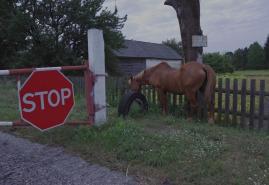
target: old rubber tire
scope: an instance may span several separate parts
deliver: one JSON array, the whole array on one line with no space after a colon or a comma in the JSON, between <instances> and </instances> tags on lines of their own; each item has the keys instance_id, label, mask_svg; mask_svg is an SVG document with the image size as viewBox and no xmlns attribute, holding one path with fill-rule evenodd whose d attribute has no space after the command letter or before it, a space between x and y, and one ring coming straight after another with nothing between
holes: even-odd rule
<instances>
[{"instance_id":1,"label":"old rubber tire","mask_svg":"<svg viewBox=\"0 0 269 185\"><path fill-rule=\"evenodd\" d=\"M133 102L137 102L140 106L141 110L144 112L148 111L148 103L146 97L142 94L138 92L128 91L121 99L118 108L118 115L121 116L126 117L128 114L130 110L130 108Z\"/></svg>"}]
</instances>

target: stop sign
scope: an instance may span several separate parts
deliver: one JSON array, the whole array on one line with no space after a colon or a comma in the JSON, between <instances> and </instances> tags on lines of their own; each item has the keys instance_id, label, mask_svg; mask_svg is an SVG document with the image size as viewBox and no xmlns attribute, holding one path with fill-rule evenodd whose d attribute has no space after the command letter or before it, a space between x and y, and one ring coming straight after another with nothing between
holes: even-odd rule
<instances>
[{"instance_id":1,"label":"stop sign","mask_svg":"<svg viewBox=\"0 0 269 185\"><path fill-rule=\"evenodd\" d=\"M50 70L48 71L34 71L26 81L22 87L19 91L20 112L23 120L40 129L40 130L44 130L58 126L64 124L64 123L72 109L74 105L74 96L73 85L62 73L57 70Z\"/></svg>"}]
</instances>

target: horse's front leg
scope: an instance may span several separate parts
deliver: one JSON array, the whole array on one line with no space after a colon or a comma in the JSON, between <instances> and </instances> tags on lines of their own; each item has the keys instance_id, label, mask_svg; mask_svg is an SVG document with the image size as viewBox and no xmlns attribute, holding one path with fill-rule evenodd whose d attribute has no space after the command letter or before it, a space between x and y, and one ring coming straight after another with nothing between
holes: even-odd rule
<instances>
[{"instance_id":1,"label":"horse's front leg","mask_svg":"<svg viewBox=\"0 0 269 185\"><path fill-rule=\"evenodd\" d=\"M159 89L158 91L158 95L159 101L161 105L162 112L165 116L168 112L168 110L167 99L166 92L163 91Z\"/></svg>"},{"instance_id":2,"label":"horse's front leg","mask_svg":"<svg viewBox=\"0 0 269 185\"><path fill-rule=\"evenodd\" d=\"M194 116L197 111L198 106L197 101L196 94L192 92L186 92L186 95L188 100L190 104L190 110L188 114L188 120L191 121L192 121L193 116L193 114Z\"/></svg>"}]
</instances>

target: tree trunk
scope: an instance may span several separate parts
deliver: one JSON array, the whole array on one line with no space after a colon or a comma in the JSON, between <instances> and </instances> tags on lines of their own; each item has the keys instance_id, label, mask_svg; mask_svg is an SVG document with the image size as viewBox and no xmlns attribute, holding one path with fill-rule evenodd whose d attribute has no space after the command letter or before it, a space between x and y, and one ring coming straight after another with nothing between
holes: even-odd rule
<instances>
[{"instance_id":1,"label":"tree trunk","mask_svg":"<svg viewBox=\"0 0 269 185\"><path fill-rule=\"evenodd\" d=\"M164 5L168 5L171 6L175 9L179 23L181 32L182 43L184 54L185 63L186 62L194 61L201 62L202 62L202 58L203 48L201 47L192 47L192 36L195 35L202 35L203 33L201 29L200 22L200 4L199 0L166 0Z\"/></svg>"}]
</instances>

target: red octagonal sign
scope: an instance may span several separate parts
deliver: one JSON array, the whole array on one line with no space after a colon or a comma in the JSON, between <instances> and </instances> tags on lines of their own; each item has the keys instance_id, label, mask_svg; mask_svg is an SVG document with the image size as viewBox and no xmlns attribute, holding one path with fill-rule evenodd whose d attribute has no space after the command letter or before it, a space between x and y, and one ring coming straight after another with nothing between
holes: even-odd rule
<instances>
[{"instance_id":1,"label":"red octagonal sign","mask_svg":"<svg viewBox=\"0 0 269 185\"><path fill-rule=\"evenodd\" d=\"M64 124L64 123L72 109L74 105L74 96L73 85L62 73L57 70L51 70L47 71L36 71L31 74L22 87L19 91L20 110L22 119L27 122L41 130L45 130Z\"/></svg>"}]
</instances>

